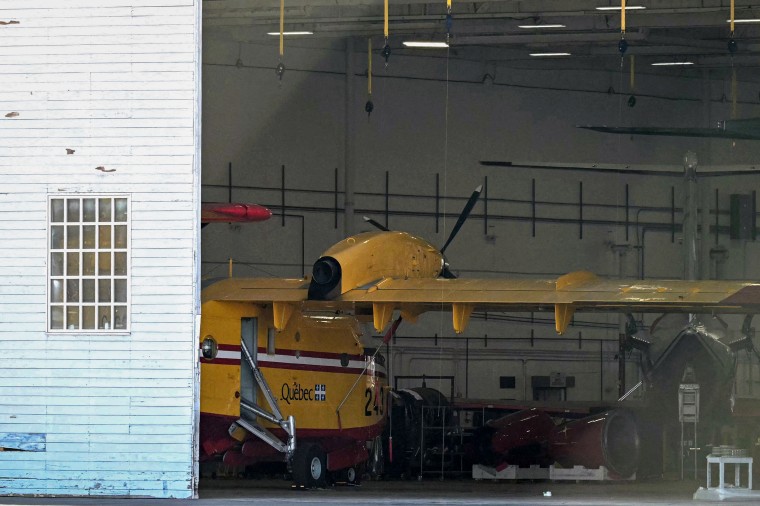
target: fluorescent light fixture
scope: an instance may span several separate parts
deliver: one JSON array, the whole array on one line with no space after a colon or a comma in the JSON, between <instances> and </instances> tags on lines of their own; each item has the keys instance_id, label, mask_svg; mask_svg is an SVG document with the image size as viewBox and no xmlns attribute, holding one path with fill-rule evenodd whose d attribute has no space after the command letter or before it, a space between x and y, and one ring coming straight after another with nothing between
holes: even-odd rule
<instances>
[{"instance_id":1,"label":"fluorescent light fixture","mask_svg":"<svg viewBox=\"0 0 760 506\"><path fill-rule=\"evenodd\" d=\"M618 11L622 8L619 6L599 6L601 7L596 7L596 10L605 11ZM644 6L627 6L626 5L625 10L643 10L647 8Z\"/></svg>"},{"instance_id":2,"label":"fluorescent light fixture","mask_svg":"<svg viewBox=\"0 0 760 506\"><path fill-rule=\"evenodd\" d=\"M446 42L426 41L404 41L403 45L407 47L430 48L445 48L449 47Z\"/></svg>"},{"instance_id":3,"label":"fluorescent light fixture","mask_svg":"<svg viewBox=\"0 0 760 506\"><path fill-rule=\"evenodd\" d=\"M684 61L680 62L658 62L650 64L653 66L677 66L694 65L694 62Z\"/></svg>"},{"instance_id":4,"label":"fluorescent light fixture","mask_svg":"<svg viewBox=\"0 0 760 506\"><path fill-rule=\"evenodd\" d=\"M535 57L549 57L570 56L571 54L572 53L562 52L543 52L541 53L530 53L530 56Z\"/></svg>"},{"instance_id":5,"label":"fluorescent light fixture","mask_svg":"<svg viewBox=\"0 0 760 506\"><path fill-rule=\"evenodd\" d=\"M518 25L519 28L526 29L545 29L564 28L567 26L563 24L534 24L532 25Z\"/></svg>"},{"instance_id":6,"label":"fluorescent light fixture","mask_svg":"<svg viewBox=\"0 0 760 506\"><path fill-rule=\"evenodd\" d=\"M286 31L282 33L285 36L290 36L309 35L313 35L313 31ZM267 32L267 35L275 36L279 36L281 32Z\"/></svg>"},{"instance_id":7,"label":"fluorescent light fixture","mask_svg":"<svg viewBox=\"0 0 760 506\"><path fill-rule=\"evenodd\" d=\"M735 18L734 23L760 23L760 18L746 18L744 19L736 19ZM732 21L729 19L725 21L729 23Z\"/></svg>"}]
</instances>

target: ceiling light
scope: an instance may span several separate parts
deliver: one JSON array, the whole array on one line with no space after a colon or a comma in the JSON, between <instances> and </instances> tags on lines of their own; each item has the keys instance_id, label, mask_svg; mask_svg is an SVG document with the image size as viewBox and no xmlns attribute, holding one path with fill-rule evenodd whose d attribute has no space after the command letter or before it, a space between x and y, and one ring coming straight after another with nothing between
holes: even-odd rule
<instances>
[{"instance_id":1,"label":"ceiling light","mask_svg":"<svg viewBox=\"0 0 760 506\"><path fill-rule=\"evenodd\" d=\"M659 62L653 63L650 65L657 66L679 66L690 65L694 65L694 62L684 61L680 61L682 62Z\"/></svg>"},{"instance_id":2,"label":"ceiling light","mask_svg":"<svg viewBox=\"0 0 760 506\"><path fill-rule=\"evenodd\" d=\"M760 23L760 18L747 18L745 19L736 19L735 18L734 23ZM730 18L729 20L725 21L729 23L731 22Z\"/></svg>"},{"instance_id":3,"label":"ceiling light","mask_svg":"<svg viewBox=\"0 0 760 506\"><path fill-rule=\"evenodd\" d=\"M403 45L408 47L429 48L446 48L450 46L446 42L424 41L404 41Z\"/></svg>"},{"instance_id":4,"label":"ceiling light","mask_svg":"<svg viewBox=\"0 0 760 506\"><path fill-rule=\"evenodd\" d=\"M313 35L313 31L286 31L282 33L282 35L287 36L309 35ZM279 36L281 32L267 32L267 35L275 36Z\"/></svg>"},{"instance_id":5,"label":"ceiling light","mask_svg":"<svg viewBox=\"0 0 760 506\"><path fill-rule=\"evenodd\" d=\"M563 24L534 24L532 25L518 25L519 28L526 29L542 29L547 28L545 29L554 28L564 28L567 26Z\"/></svg>"},{"instance_id":6,"label":"ceiling light","mask_svg":"<svg viewBox=\"0 0 760 506\"><path fill-rule=\"evenodd\" d=\"M530 53L530 56L537 57L549 57L570 56L571 54L572 53L562 52L543 52L541 53Z\"/></svg>"},{"instance_id":7,"label":"ceiling light","mask_svg":"<svg viewBox=\"0 0 760 506\"><path fill-rule=\"evenodd\" d=\"M596 10L605 11L618 11L622 8L618 6L602 6L600 7L596 7ZM642 10L647 8L644 6L627 6L626 5L625 10Z\"/></svg>"}]
</instances>

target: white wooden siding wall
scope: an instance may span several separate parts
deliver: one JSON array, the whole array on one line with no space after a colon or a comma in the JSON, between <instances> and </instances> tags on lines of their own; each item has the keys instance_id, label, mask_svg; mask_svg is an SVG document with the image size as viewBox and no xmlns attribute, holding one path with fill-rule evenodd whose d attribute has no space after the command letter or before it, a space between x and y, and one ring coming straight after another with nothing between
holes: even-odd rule
<instances>
[{"instance_id":1,"label":"white wooden siding wall","mask_svg":"<svg viewBox=\"0 0 760 506\"><path fill-rule=\"evenodd\" d=\"M197 242L196 157L199 24L199 0L1 0L0 5L0 350L0 444L32 434L28 451L0 451L0 494L100 495L190 497L194 495L194 388ZM131 331L128 335L46 334L46 196L74 192L125 194L131 197Z\"/></svg>"}]
</instances>

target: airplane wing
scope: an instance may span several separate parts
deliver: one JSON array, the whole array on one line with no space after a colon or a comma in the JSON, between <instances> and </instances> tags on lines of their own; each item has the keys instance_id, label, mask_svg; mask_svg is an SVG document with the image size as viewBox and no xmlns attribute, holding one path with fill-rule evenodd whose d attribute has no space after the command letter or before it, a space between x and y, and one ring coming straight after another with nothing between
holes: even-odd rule
<instances>
[{"instance_id":1,"label":"airplane wing","mask_svg":"<svg viewBox=\"0 0 760 506\"><path fill-rule=\"evenodd\" d=\"M597 126L578 126L581 128L601 132L608 133L636 135L671 136L715 138L755 140L760 140L760 135L755 133L730 131L713 128L676 128L654 127L619 127Z\"/></svg>"},{"instance_id":2,"label":"airplane wing","mask_svg":"<svg viewBox=\"0 0 760 506\"><path fill-rule=\"evenodd\" d=\"M651 127L620 127L598 126L577 126L580 128L607 133L638 135L673 136L734 139L755 140L760 140L760 118L747 118L745 119L730 119L719 122L717 128L705 128L693 127L689 128Z\"/></svg>"},{"instance_id":3,"label":"airplane wing","mask_svg":"<svg viewBox=\"0 0 760 506\"><path fill-rule=\"evenodd\" d=\"M564 333L575 311L646 312L679 312L752 313L760 311L760 283L729 281L634 280L602 279L581 270L550 280L514 279L404 279L386 278L367 286L353 289L331 300L324 301L308 300L309 279L286 280L272 279L230 279L223 282L212 292L204 291L204 300L218 300L272 304L283 328L295 306L305 310L351 310L373 316L375 327L380 333L390 321L394 311L400 311L406 320L428 311L452 311L454 331L463 332L473 311L503 311L507 312L554 311L557 332Z\"/></svg>"}]
</instances>

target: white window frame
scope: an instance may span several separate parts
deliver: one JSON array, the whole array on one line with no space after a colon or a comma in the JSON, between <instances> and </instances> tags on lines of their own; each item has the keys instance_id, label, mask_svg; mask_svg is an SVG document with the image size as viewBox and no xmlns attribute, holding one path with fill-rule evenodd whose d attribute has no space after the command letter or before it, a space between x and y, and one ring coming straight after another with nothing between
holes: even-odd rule
<instances>
[{"instance_id":1,"label":"white window frame","mask_svg":"<svg viewBox=\"0 0 760 506\"><path fill-rule=\"evenodd\" d=\"M131 328L131 280L132 276L131 253L132 230L131 223L131 194L102 194L78 193L76 194L49 194L47 201L47 238L46 329L48 333L65 333L122 334L129 333ZM95 199L95 221L84 221L83 202L87 199ZM126 225L126 247L116 248L115 225ZM116 221L115 199L126 199L126 221ZM68 248L68 231L70 226L79 226L78 248ZM110 220L100 221L100 199L111 199ZM68 275L67 253L78 253L78 272L74 275ZM68 204L70 200L79 200L79 214L78 221L68 221ZM99 274L100 253L111 253L109 274ZM110 247L100 248L100 225L110 226ZM94 226L94 247L84 248L84 226ZM84 275L84 253L94 253L94 270L92 275ZM94 307L94 328L82 328L84 323L84 307ZM125 253L126 274L115 274L116 263L115 253ZM63 200L63 221L53 222L53 203L57 200ZM53 248L53 226L63 226L62 248ZM126 293L125 302L116 302L116 289L115 280L124 281ZM100 281L109 281L110 301L99 301ZM62 328L51 328L54 323L52 315L54 307L62 307ZM92 280L94 292L92 301L84 301L84 280ZM67 307L78 307L78 322L73 328L69 325ZM69 301L67 290L69 280L76 281L77 293L77 301ZM114 320L116 307L125 307L123 323L115 329ZM53 255L61 253L61 274L53 274L54 266ZM53 282L58 280L62 282L58 288L61 292L58 296L59 300L53 301ZM108 308L108 316L104 321L101 317L101 308Z\"/></svg>"}]
</instances>

